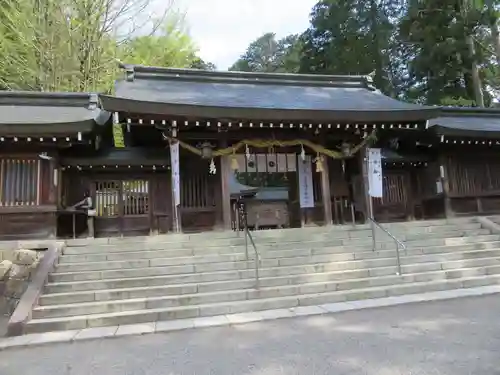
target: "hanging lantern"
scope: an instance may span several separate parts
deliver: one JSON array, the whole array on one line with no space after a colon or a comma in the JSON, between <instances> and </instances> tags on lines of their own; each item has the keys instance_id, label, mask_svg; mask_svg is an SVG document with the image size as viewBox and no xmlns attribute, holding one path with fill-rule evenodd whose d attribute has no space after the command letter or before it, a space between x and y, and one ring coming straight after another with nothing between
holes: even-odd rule
<instances>
[{"instance_id":1,"label":"hanging lantern","mask_svg":"<svg viewBox=\"0 0 500 375\"><path fill-rule=\"evenodd\" d=\"M198 146L201 150L201 157L204 159L212 159L213 155L213 145L208 142L203 142L202 144Z\"/></svg>"},{"instance_id":2,"label":"hanging lantern","mask_svg":"<svg viewBox=\"0 0 500 375\"><path fill-rule=\"evenodd\" d=\"M318 154L318 155L315 160L316 168L316 172L324 172L323 161L323 156L322 156Z\"/></svg>"},{"instance_id":3,"label":"hanging lantern","mask_svg":"<svg viewBox=\"0 0 500 375\"><path fill-rule=\"evenodd\" d=\"M233 149L233 154L231 158L231 168L234 172L235 171L239 170L239 164L234 150Z\"/></svg>"}]
</instances>

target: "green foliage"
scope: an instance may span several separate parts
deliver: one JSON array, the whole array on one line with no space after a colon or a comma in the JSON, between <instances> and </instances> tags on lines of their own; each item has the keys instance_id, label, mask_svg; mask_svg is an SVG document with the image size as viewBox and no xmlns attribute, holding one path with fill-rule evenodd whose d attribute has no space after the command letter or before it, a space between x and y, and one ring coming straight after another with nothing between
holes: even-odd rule
<instances>
[{"instance_id":1,"label":"green foliage","mask_svg":"<svg viewBox=\"0 0 500 375\"><path fill-rule=\"evenodd\" d=\"M188 67L195 61L197 49L184 27L184 20L177 14L171 14L165 19L164 23L157 34L136 37L124 43L119 50L119 54L122 60L131 64L146 65L162 67L172 67L179 68Z\"/></svg>"},{"instance_id":2,"label":"green foliage","mask_svg":"<svg viewBox=\"0 0 500 375\"><path fill-rule=\"evenodd\" d=\"M363 75L374 73L374 84L385 93L391 95L396 95L396 88L392 81L394 73L392 66L393 36L395 28L395 17L400 10L399 2L393 1L386 1L382 2L373 0L360 1L356 0L323 0L318 2L312 10L310 28L303 34L304 46L304 51L301 61L301 72L312 73Z\"/></svg>"},{"instance_id":3,"label":"green foliage","mask_svg":"<svg viewBox=\"0 0 500 375\"><path fill-rule=\"evenodd\" d=\"M290 36L292 42L286 47L276 39L273 33L266 34L250 44L245 54L229 70L316 73L347 75L372 75L376 87L386 94L404 100L429 104L458 105L475 105L475 90L477 86L473 78L474 67L479 71L479 85L484 94L487 106L500 88L500 41L498 27L500 11L500 0L319 0L312 10L310 27L300 36Z\"/></svg>"},{"instance_id":4,"label":"green foliage","mask_svg":"<svg viewBox=\"0 0 500 375\"><path fill-rule=\"evenodd\" d=\"M405 52L405 59L408 63L408 99L430 104L442 104L450 98L462 98L467 101L474 102L475 98L473 85L472 70L473 63L482 66L486 63L486 56L479 49L475 56L471 55L467 41L467 37L472 34L480 25L483 14L475 9L466 12L456 1L444 0L421 0L411 2L406 13L400 22L399 28L400 32L399 36Z\"/></svg>"},{"instance_id":5,"label":"green foliage","mask_svg":"<svg viewBox=\"0 0 500 375\"><path fill-rule=\"evenodd\" d=\"M301 52L301 42L298 35L290 35L277 41L275 33L266 33L250 44L246 52L228 70L232 71L263 72L286 72L293 73L298 71L299 67Z\"/></svg>"},{"instance_id":6,"label":"green foliage","mask_svg":"<svg viewBox=\"0 0 500 375\"><path fill-rule=\"evenodd\" d=\"M195 69L205 70L214 71L216 70L216 66L213 63L204 61L204 60L198 57L196 57L192 62L190 66L190 68Z\"/></svg>"},{"instance_id":7,"label":"green foliage","mask_svg":"<svg viewBox=\"0 0 500 375\"><path fill-rule=\"evenodd\" d=\"M184 26L184 19L169 8L158 32L147 36L132 37L132 34L118 38L117 30L144 10L150 0L39 0L35 2L30 0L5 1L0 10L0 88L16 90L65 91L112 91L114 81L118 75L118 60L130 63L171 67L188 67L196 58L196 49Z\"/></svg>"}]
</instances>

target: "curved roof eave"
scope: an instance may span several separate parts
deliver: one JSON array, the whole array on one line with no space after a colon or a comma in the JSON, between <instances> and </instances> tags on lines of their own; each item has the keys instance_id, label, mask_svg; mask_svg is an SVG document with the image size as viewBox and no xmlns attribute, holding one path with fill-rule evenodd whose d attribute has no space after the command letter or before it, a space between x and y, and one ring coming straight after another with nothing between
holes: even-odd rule
<instances>
[{"instance_id":1,"label":"curved roof eave","mask_svg":"<svg viewBox=\"0 0 500 375\"><path fill-rule=\"evenodd\" d=\"M357 122L361 123L382 122L424 121L436 117L439 112L439 107L422 107L403 109L373 109L364 111L353 109L325 109L321 110L315 109L266 108L250 107L210 106L195 104L168 103L156 101L145 101L128 98L123 98L106 95L101 95L102 106L106 111L115 112L126 112L130 113L185 117L214 118L255 119L273 121L306 121Z\"/></svg>"}]
</instances>

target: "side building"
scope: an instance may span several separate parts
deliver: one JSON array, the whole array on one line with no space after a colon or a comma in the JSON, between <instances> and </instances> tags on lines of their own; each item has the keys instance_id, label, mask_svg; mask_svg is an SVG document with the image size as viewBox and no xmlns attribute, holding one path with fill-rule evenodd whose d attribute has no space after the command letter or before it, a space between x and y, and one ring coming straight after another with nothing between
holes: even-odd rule
<instances>
[{"instance_id":1,"label":"side building","mask_svg":"<svg viewBox=\"0 0 500 375\"><path fill-rule=\"evenodd\" d=\"M97 95L84 93L53 93L0 91L0 240L56 237L63 182L60 154L63 150L71 150L76 147L90 148L94 147L96 134L100 132L99 127L109 120L110 115L100 109Z\"/></svg>"}]
</instances>

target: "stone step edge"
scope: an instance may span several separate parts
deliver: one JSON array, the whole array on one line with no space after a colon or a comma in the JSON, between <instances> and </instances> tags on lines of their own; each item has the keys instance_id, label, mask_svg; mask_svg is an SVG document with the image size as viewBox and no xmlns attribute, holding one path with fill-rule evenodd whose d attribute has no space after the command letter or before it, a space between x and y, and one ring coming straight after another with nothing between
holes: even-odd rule
<instances>
[{"instance_id":1,"label":"stone step edge","mask_svg":"<svg viewBox=\"0 0 500 375\"><path fill-rule=\"evenodd\" d=\"M275 290L282 288L298 288L312 286L318 286L336 284L344 284L368 281L371 280L387 280L388 284L380 285L377 287L383 287L391 285L401 285L409 283L420 283L410 279L418 275L425 276L441 275L450 272L465 272L475 270L484 270L484 275L479 276L491 276L500 275L500 269L494 273L488 273L489 269L500 268L500 264L497 265L469 267L448 269L436 271L431 271L408 273L401 276L396 274L380 276L336 280L319 282L306 282L298 284L286 284L275 286L268 286L257 289L264 292ZM88 307L105 304L132 303L167 300L174 300L178 298L207 297L234 293L249 292L257 292L255 288L239 288L225 290L190 293L136 298L127 298L107 300L96 300L88 302L80 302L64 304L48 304L36 306L33 310L40 311L76 307ZM168 288L171 286L156 286L154 287L128 288L120 290L115 290L111 289L103 291L105 293L109 291L124 291ZM83 294L80 292L67 293L44 295L41 297L58 295L69 296L77 294ZM364 288L353 288L324 292L326 293L352 291ZM240 301L263 299L260 297L249 298L246 295L245 299ZM446 280L456 280L462 277L446 277ZM389 284L392 279L401 284ZM200 283L194 284L183 284L183 286L190 285L200 285ZM96 291L86 291L85 293L90 294ZM239 300L231 300L231 302L235 302ZM432 280L435 281L443 281L441 280ZM411 280L403 280L406 278Z\"/></svg>"},{"instance_id":2,"label":"stone step edge","mask_svg":"<svg viewBox=\"0 0 500 375\"><path fill-rule=\"evenodd\" d=\"M97 245L120 244L127 241L130 242L154 241L159 242L164 239L169 239L168 243L182 242L214 240L232 238L237 233L233 231L226 231L221 233L214 233L176 234L165 234L154 236L139 236L127 238L112 237L89 239ZM370 224L356 224L354 227L352 224L336 225L317 227L293 228L288 228L273 230L264 230L251 233L257 233L257 237L269 238L267 235L260 235L260 233L273 233L272 237L278 237L285 235L289 232L293 232L299 229L303 230L305 234L316 233L342 232L349 231L358 231L371 230ZM430 220L419 220L411 222L391 223L379 223L385 228L391 231L397 230L399 228L406 229L428 227L453 226L458 226L462 224L478 224L477 217L467 217L463 218ZM65 241L70 246L78 247L87 245L88 239L69 239ZM85 243L80 246L79 243Z\"/></svg>"},{"instance_id":3,"label":"stone step edge","mask_svg":"<svg viewBox=\"0 0 500 375\"><path fill-rule=\"evenodd\" d=\"M102 278L90 280L71 281L65 282L53 282L46 284L47 286L68 285L102 282L109 282L131 280L166 279L189 275L223 275L229 273L235 273L239 274L243 271L253 272L253 267L245 270L226 270L209 272L205 272L185 274L169 274L152 276L136 277L115 278L103 279ZM396 263L392 266L384 266L365 268L360 268L348 269L326 272L304 272L295 274L285 275L287 276L330 273L341 273L368 270L385 269L396 269ZM483 258L462 259L454 260L445 260L429 262L420 262L416 263L402 264L402 268L416 266L424 264L441 264L441 270L444 263L457 262L461 262L469 260L486 260L484 259L498 260L498 257L485 257ZM259 271L266 270L303 267L305 265L295 265L291 266L287 266L267 268L260 268ZM239 277L229 280L221 280L220 282L225 281L244 280L253 278L251 277ZM268 277L266 278L284 277L282 276L276 276L274 277ZM175 283L171 285L180 285L180 283ZM207 281L207 283L215 282L217 281ZM489 250L480 250L484 252ZM330 263L321 263L325 265Z\"/></svg>"},{"instance_id":4,"label":"stone step edge","mask_svg":"<svg viewBox=\"0 0 500 375\"><path fill-rule=\"evenodd\" d=\"M100 273L120 271L143 271L153 269L170 268L192 266L194 267L194 272L189 272L169 275L174 276L223 272L232 271L241 271L253 269L255 261L251 258L250 260L218 262L209 264L226 265L230 265L236 263L248 263L246 268L231 269L211 271L196 271L196 265L207 265L206 263L196 264L154 266L144 267L136 267L121 269L92 270L86 271L60 272L52 272L50 276L54 277L80 275L91 273ZM331 254L320 254L312 256L301 256L285 258L279 258L279 260L298 259L302 259L306 262L292 265L280 265L269 267L259 267L259 270L281 269L289 267L321 265L326 264L356 264L360 262L379 261L385 261L394 260L396 266L396 254L394 249L394 255L385 257L364 259L356 259L337 261L315 261L313 257L326 256ZM409 258L423 258L435 255L440 255L444 256L452 254L471 254L489 251L497 251L498 249L477 249L471 250L427 254L407 255L401 252L400 255L402 266L409 265L402 262ZM104 277L95 280L107 280ZM409 264L417 264L423 262L417 262Z\"/></svg>"},{"instance_id":5,"label":"stone step edge","mask_svg":"<svg viewBox=\"0 0 500 375\"><path fill-rule=\"evenodd\" d=\"M200 309L236 305L250 305L257 302L262 303L289 302L294 305L290 307L311 306L306 303L301 305L301 299L317 297L341 296L345 297L344 301L337 301L340 302L355 301L347 298L349 294L359 293L382 292L388 297L388 293L393 290L398 288L423 287L436 287L448 284L458 284L446 289L459 289L466 288L464 282L480 280L487 280L492 282L489 285L497 284L500 280L500 275L483 275L483 276L441 280L428 282L417 282L405 284L396 284L380 287L361 288L354 290L340 291L297 295L282 297L265 298L256 300L244 300L214 303L150 309L133 310L118 312L47 318L32 319L26 324L29 326L40 325L50 323L59 323L63 322L70 323L77 323L85 320L85 328L89 328L89 321L116 317L139 316L147 314L151 314L172 313L182 311L191 310L199 313ZM409 292L401 294L415 294Z\"/></svg>"},{"instance_id":6,"label":"stone step edge","mask_svg":"<svg viewBox=\"0 0 500 375\"><path fill-rule=\"evenodd\" d=\"M122 250L122 251L108 251L104 249L96 250L93 252L84 251L76 253L68 253L69 248L70 249L82 248L89 247L93 249L97 246L88 246L72 247L74 246L66 247L63 251L63 255L102 255L103 253L124 254L131 252L141 252L141 250L133 249L127 250L123 250L121 246L110 246L114 249L118 248ZM234 248L240 248L244 247L244 244L236 245L223 244L209 245L197 245L193 244L193 246L187 247L176 247L160 249L147 249L142 251L156 251L160 250L169 251L181 251L185 250L186 252L195 250L200 251L207 248L225 248L229 247ZM500 234L490 233L492 234L450 236L449 234L442 237L434 237L424 240L418 238L402 241L408 243L423 241L438 240L451 240L465 238L479 238L479 240L490 238L500 238ZM279 241L280 245L287 244L311 244L324 243L335 239L324 239L326 240L310 241L297 240L291 241ZM366 240L367 243L371 241L371 237L362 237L357 239L339 239L347 243L340 245L333 245L336 246L352 246L352 247L365 245L362 243L352 243L352 241L359 240ZM377 236L377 244L389 244L394 242L394 240L387 236ZM256 242L256 246L265 246L269 248L273 248L272 243L278 243L278 241L274 242L260 243ZM423 237L426 233L421 233ZM453 231L456 232L464 232L462 231Z\"/></svg>"},{"instance_id":7,"label":"stone step edge","mask_svg":"<svg viewBox=\"0 0 500 375\"><path fill-rule=\"evenodd\" d=\"M332 254L352 254L355 261L356 255L369 254L375 252L370 249L362 249L358 251L351 251L352 249L348 248L343 251L336 251L341 247L324 247L320 249L333 250L319 254L312 253L319 248L304 248L299 248L284 250L272 250L259 253L263 259L287 259L299 257L307 257ZM199 260L220 257L244 257L246 252L231 252L233 253L221 254L191 255L192 256L164 256L152 258L135 258L123 260L110 260L92 261L70 262L58 263L56 269L61 266L68 267L84 265L111 264L126 264L127 262L146 261L150 263L154 260L164 260L169 259L182 260L186 260L186 264L195 259ZM500 240L498 241L484 241L475 243L452 245L431 246L409 247L405 250L400 250L401 253L418 252L425 254L423 250L429 248L435 249L437 248L448 249L451 251L442 251L445 252L457 251L451 249L462 246L474 246L481 244L497 243L500 249ZM192 264L211 264L246 261L245 259L241 259L222 261L213 259L205 262L197 262ZM396 249L387 249L377 249L374 251L378 253L385 252L390 252L394 253ZM306 255L293 255L293 252L310 252ZM90 270L88 271L76 271L79 272L103 271L101 270ZM254 254L249 253L249 259L251 260ZM108 270L123 269L121 268L109 268ZM169 266L176 266L182 264L173 264ZM272 253L286 253L276 255ZM139 255L141 252L137 252Z\"/></svg>"},{"instance_id":8,"label":"stone step edge","mask_svg":"<svg viewBox=\"0 0 500 375\"><path fill-rule=\"evenodd\" d=\"M419 249L410 249L401 253L402 259L406 257L423 256L442 255L451 253L456 254L465 254L476 253L486 251L500 251L500 241L492 242L493 243L498 242L498 247L490 248L487 247L478 249L463 250L457 251L458 250L431 252L424 251L425 248ZM152 279L172 276L173 277L178 275L162 275L160 276L152 276L111 279L96 279L99 281L121 281L131 279ZM97 280L85 280L83 281L72 281L50 282L45 285L49 287L53 286L78 284L95 282ZM355 256L359 254L373 254L373 251L364 251L366 252L354 253L354 260L368 260L393 258L394 256L383 257L361 258ZM444 250L453 248L455 246L436 246L436 248L442 248ZM375 253L388 252L393 255L394 250L379 250ZM69 292L61 292L70 294L77 293L88 293L92 290L87 291ZM200 272L197 274L209 274L221 272L227 272L225 271L216 271L214 272ZM262 279L274 279L289 276L277 276L275 277L266 277ZM199 284L197 283L187 283L185 284L171 284L176 286L181 285L186 285ZM319 274L326 273L331 273L344 272L346 271L333 271L331 272L319 272ZM51 295L60 294L62 293L48 293L45 295ZM112 291L116 289L96 289L99 290L105 290ZM93 271L78 271L81 272L98 272L99 270ZM283 259L294 258L296 257L283 257ZM243 278L237 280L245 280L251 278ZM231 281L225 280L219 282L233 282ZM319 255L329 255L330 253L325 254L316 254ZM214 283L209 281L203 284ZM290 276L303 275L303 274L290 275ZM465 246L463 245L455 245L458 247ZM388 267L375 267L378 268L390 268ZM473 243L469 246L475 246ZM485 245L489 243L481 243ZM341 255L345 253L337 253ZM274 260L278 258L270 258ZM130 288L124 288L128 290Z\"/></svg>"},{"instance_id":9,"label":"stone step edge","mask_svg":"<svg viewBox=\"0 0 500 375\"><path fill-rule=\"evenodd\" d=\"M57 331L5 338L0 340L0 351L10 349L40 346L48 344L79 342L85 340L92 340L108 338L117 338L132 335L139 335L153 333L164 333L197 328L204 328L222 326L232 326L256 322L268 321L286 318L303 317L337 313L374 308L380 308L413 303L420 303L468 297L480 297L500 293L500 285L441 291L357 301L326 304L284 309L279 309L256 312L230 314L208 317L160 321L149 324L138 324L90 328L68 331Z\"/></svg>"},{"instance_id":10,"label":"stone step edge","mask_svg":"<svg viewBox=\"0 0 500 375\"><path fill-rule=\"evenodd\" d=\"M157 249L153 250L144 250L125 252L121 252L82 254L64 254L59 257L58 265L75 265L92 263L128 261L126 260L112 260L106 259L98 261L60 262L68 257L85 256L108 256L121 255L126 256L132 254L137 255L137 258L131 258L127 260L156 259L161 259L198 258L222 256L241 255L245 255L244 247L238 246L228 252L219 253L215 252L209 252L205 253L199 252L193 253L190 249L172 250ZM309 246L311 242L302 242L307 246L301 246L285 249L277 249L273 247L270 248L260 249L260 253L270 255L276 252L291 252L305 250L313 251L320 249L329 249L333 253L355 253L372 251L372 244L367 244L355 246L347 246L343 245L335 246ZM476 243L500 243L500 235L487 235L499 238L495 239L489 238L485 240L478 240L478 242L467 242L458 244L446 245L432 245L410 244L406 248L410 250L416 249L463 246L470 245ZM140 258L145 253L167 253L163 256L148 258ZM378 247L375 251L395 250L395 245L387 247ZM184 250L185 254L181 255L175 255ZM386 243L388 245L394 244L394 241ZM461 239L465 237L456 237L451 240L457 238ZM252 255L253 251L248 254ZM382 244L378 241L377 244Z\"/></svg>"}]
</instances>

